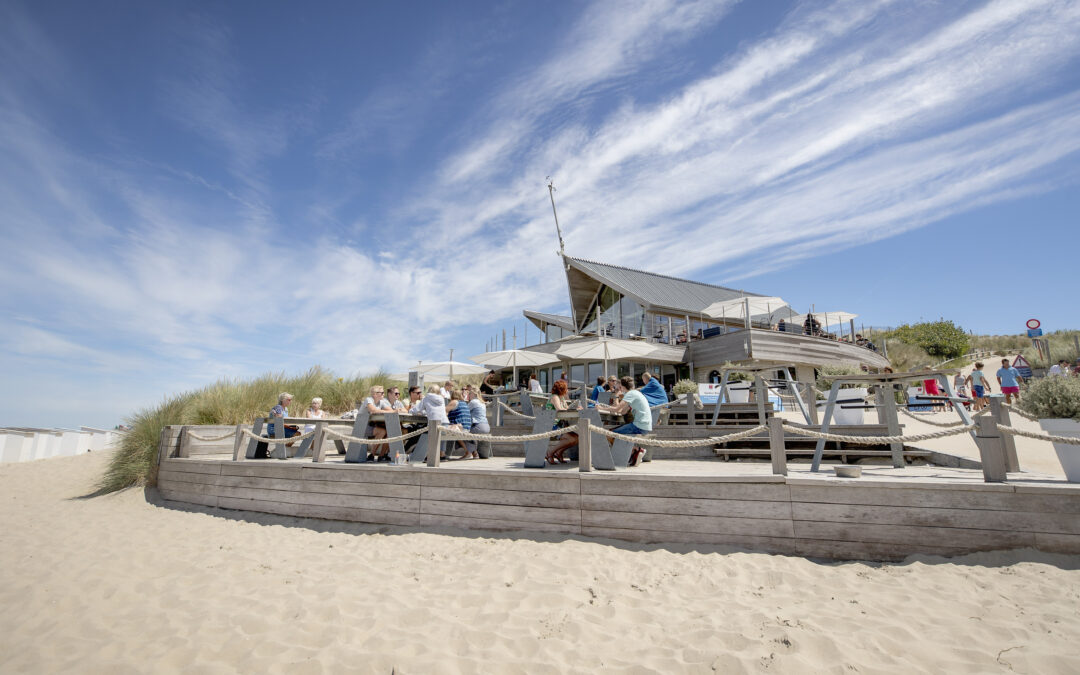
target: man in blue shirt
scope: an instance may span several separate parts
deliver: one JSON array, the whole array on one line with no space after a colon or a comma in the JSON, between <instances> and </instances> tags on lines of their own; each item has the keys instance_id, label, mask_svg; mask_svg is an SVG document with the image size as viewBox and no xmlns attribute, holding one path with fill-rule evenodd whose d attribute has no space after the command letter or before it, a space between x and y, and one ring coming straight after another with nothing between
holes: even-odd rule
<instances>
[{"instance_id":1,"label":"man in blue shirt","mask_svg":"<svg viewBox=\"0 0 1080 675\"><path fill-rule=\"evenodd\" d=\"M1015 398L1017 401L1019 397L1019 385L1024 381L1016 367L1009 366L1009 360L1006 358L1002 359L1002 366L996 373L997 378L1002 392L1005 396L1007 404L1011 404Z\"/></svg>"}]
</instances>

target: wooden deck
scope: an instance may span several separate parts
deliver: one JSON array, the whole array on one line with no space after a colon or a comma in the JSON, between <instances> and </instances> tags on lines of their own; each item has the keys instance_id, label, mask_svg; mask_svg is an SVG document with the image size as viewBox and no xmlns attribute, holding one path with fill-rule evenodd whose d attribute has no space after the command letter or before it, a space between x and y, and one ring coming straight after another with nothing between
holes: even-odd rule
<instances>
[{"instance_id":1,"label":"wooden deck","mask_svg":"<svg viewBox=\"0 0 1080 675\"><path fill-rule=\"evenodd\" d=\"M523 532L549 532L643 542L728 545L752 550L826 558L892 560L916 553L955 555L976 551L1030 547L1053 552L1080 553L1080 485L1028 474L1011 474L1007 483L984 483L981 471L939 467L866 467L861 479L838 479L828 470L813 475L805 463L789 462L789 476L773 475L768 462L724 462L714 459L657 460L626 471L579 473L576 464L525 470L519 457L447 462L438 468L343 463L335 454L323 463L300 460L233 461L228 454L174 457L175 433L162 436L157 486L164 499L221 508L416 528L440 527Z\"/></svg>"}]
</instances>

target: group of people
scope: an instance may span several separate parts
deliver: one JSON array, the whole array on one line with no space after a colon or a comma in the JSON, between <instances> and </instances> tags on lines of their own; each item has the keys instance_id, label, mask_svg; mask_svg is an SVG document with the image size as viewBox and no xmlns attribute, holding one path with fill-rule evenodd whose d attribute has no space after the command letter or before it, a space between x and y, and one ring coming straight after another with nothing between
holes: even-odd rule
<instances>
[{"instance_id":1,"label":"group of people","mask_svg":"<svg viewBox=\"0 0 1080 675\"><path fill-rule=\"evenodd\" d=\"M878 348L872 341L857 332L853 337L846 335L840 338L823 330L821 324L812 314L808 314L800 331L797 324L793 324L781 319L776 326L776 330L782 332L792 332L835 340L851 343L877 352Z\"/></svg>"},{"instance_id":2,"label":"group of people","mask_svg":"<svg viewBox=\"0 0 1080 675\"><path fill-rule=\"evenodd\" d=\"M626 435L642 435L652 431L652 406L667 402L667 396L658 380L647 372L642 375L642 387L638 389L632 376L599 378L589 394L588 406L623 418L623 423L611 430L616 433ZM565 463L577 459L576 448L580 437L573 431L568 431L557 439L556 445L549 450L545 458L548 464ZM558 411L572 410L568 394L568 385L564 379L555 381L545 408ZM646 449L635 446L628 465L637 466L645 460ZM605 391L611 394L610 403L599 403L600 393ZM583 409L580 401L573 405L573 409ZM556 424L557 428L566 424Z\"/></svg>"},{"instance_id":3,"label":"group of people","mask_svg":"<svg viewBox=\"0 0 1080 675\"><path fill-rule=\"evenodd\" d=\"M370 388L369 395L360 402L357 408L342 415L342 419L354 419L361 410L373 415L392 413L422 415L444 426L477 434L490 433L484 396L480 389L468 384L460 390L452 379L441 385L435 384L429 385L426 395L419 386L409 387L407 401L402 399L399 386L386 388L378 384ZM283 391L278 397L278 403L270 410L270 417L282 419L288 416L288 409L295 396ZM389 443L370 445L366 461L391 462ZM322 398L314 397L303 416L311 420L326 419ZM364 437L376 440L387 438L385 421L369 421ZM462 459L481 458L478 442L457 441L456 445L463 450ZM298 425L284 424L284 437L289 438L301 433ZM405 424L402 433L410 433L422 426L417 424ZM417 437L405 441L406 451L417 443ZM271 421L267 429L269 435L273 437L275 422ZM314 423L305 426L304 433L315 429Z\"/></svg>"}]
</instances>

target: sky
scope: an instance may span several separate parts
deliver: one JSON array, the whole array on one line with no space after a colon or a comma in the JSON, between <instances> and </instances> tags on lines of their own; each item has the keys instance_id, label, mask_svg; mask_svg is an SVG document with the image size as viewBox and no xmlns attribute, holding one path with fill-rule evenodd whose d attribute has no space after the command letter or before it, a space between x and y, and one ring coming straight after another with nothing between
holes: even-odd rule
<instances>
[{"instance_id":1,"label":"sky","mask_svg":"<svg viewBox=\"0 0 1080 675\"><path fill-rule=\"evenodd\" d=\"M482 352L501 329L527 331L521 310L569 312L546 181L552 177L567 254L782 297L795 307L855 311L862 325L889 326L944 317L978 333L1019 333L1031 317L1048 329L1078 328L1076 257L1080 200L1080 1L781 1L290 3L0 2L0 426L110 426L165 397L227 378L302 372L317 364L345 376Z\"/></svg>"}]
</instances>

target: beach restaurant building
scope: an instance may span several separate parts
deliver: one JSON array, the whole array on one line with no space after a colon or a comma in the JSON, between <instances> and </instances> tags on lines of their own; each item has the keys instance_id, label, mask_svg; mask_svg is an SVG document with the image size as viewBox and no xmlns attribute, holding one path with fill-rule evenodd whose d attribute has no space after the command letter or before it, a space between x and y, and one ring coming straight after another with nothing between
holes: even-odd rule
<instances>
[{"instance_id":1,"label":"beach restaurant building","mask_svg":"<svg viewBox=\"0 0 1080 675\"><path fill-rule=\"evenodd\" d=\"M839 339L834 335L804 335L802 323L787 323L788 330L778 331L779 318L796 316L786 305L756 315L749 311L733 316L712 316L704 313L710 306L764 296L754 293L586 260L563 255L572 315L564 316L526 310L523 315L543 333L543 342L524 349L555 354L563 345L609 340L623 352L640 355L607 362L608 375L636 376L648 370L668 387L680 379L691 379L701 383L718 382L724 363L766 365L794 364L799 381L814 381L814 368L831 365L867 366L875 369L890 365L886 358L874 350ZM545 390L565 372L572 382L592 382L603 373L605 364L599 360L573 361L564 360L553 366L532 369ZM854 324L836 326L837 333L846 332L853 337Z\"/></svg>"}]
</instances>

